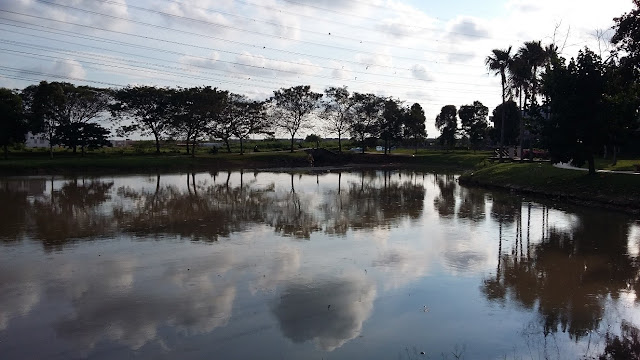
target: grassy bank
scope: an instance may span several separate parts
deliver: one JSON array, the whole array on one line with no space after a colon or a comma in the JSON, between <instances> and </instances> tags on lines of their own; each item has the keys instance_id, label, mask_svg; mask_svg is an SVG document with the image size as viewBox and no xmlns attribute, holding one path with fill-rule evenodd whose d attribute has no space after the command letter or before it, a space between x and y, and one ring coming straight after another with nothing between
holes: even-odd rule
<instances>
[{"instance_id":1,"label":"grassy bank","mask_svg":"<svg viewBox=\"0 0 640 360\"><path fill-rule=\"evenodd\" d=\"M595 175L588 175L586 172L556 168L547 163L502 163L481 168L460 177L460 184L475 185L516 190L525 193L535 194L557 198L577 203L586 203L632 210L640 211L640 175L617 174L611 173L599 173Z\"/></svg>"},{"instance_id":2,"label":"grassy bank","mask_svg":"<svg viewBox=\"0 0 640 360\"><path fill-rule=\"evenodd\" d=\"M0 160L0 175L54 174L77 173L144 173L182 171L203 171L215 169L229 169L240 168L253 169L276 168L301 168L310 166L309 157L305 151L299 150L292 153L285 151L250 152L244 154L220 152L216 154L198 153L196 157L192 157L182 152L168 152L157 155L152 153L128 153L102 152L88 153L83 157L66 152L57 152L51 160L45 152L14 154L9 160ZM459 171L473 169L487 157L487 153L460 151L452 152L422 151L415 155L399 151L390 155L368 153L364 154L347 153L327 156L318 156L314 161L314 166L382 166L415 167L437 170Z\"/></svg>"}]
</instances>

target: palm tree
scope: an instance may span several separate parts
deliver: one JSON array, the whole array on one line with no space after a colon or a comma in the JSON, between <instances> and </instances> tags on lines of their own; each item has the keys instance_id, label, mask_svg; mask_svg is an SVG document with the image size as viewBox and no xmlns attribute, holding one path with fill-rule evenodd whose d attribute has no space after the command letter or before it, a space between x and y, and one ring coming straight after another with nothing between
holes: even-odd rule
<instances>
[{"instance_id":1,"label":"palm tree","mask_svg":"<svg viewBox=\"0 0 640 360\"><path fill-rule=\"evenodd\" d=\"M530 90L528 94L530 104L529 109L535 104L537 103L538 87L538 76L537 72L538 68L543 66L547 61L549 55L542 46L540 41L528 41L520 48L517 54L517 57L521 58L528 68L529 70L529 84ZM520 132L520 148L522 153L524 136L524 116L521 117ZM527 107L527 94L525 91L525 110ZM532 147L530 143L530 148Z\"/></svg>"},{"instance_id":2,"label":"palm tree","mask_svg":"<svg viewBox=\"0 0 640 360\"><path fill-rule=\"evenodd\" d=\"M489 70L495 74L501 76L502 94L502 102L503 108L506 101L507 89L506 85L507 83L506 73L511 61L511 46L507 49L496 49L492 50L492 54L485 59L485 63ZM502 162L502 157L504 137L504 124L506 120L506 113L504 110L502 114L500 135L499 156L500 161Z\"/></svg>"},{"instance_id":3,"label":"palm tree","mask_svg":"<svg viewBox=\"0 0 640 360\"><path fill-rule=\"evenodd\" d=\"M520 52L514 56L509 66L509 86L519 98L519 108L520 112L519 116L520 120L520 148L522 149L523 144L522 140L524 136L523 96L525 105L526 106L529 94L528 89L530 85L531 75L531 69L527 61Z\"/></svg>"}]
</instances>

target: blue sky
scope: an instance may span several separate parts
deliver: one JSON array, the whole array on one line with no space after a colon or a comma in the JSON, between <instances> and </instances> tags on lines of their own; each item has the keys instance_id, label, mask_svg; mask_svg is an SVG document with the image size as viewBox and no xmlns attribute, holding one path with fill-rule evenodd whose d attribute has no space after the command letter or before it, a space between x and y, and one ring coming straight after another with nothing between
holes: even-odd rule
<instances>
[{"instance_id":1,"label":"blue sky","mask_svg":"<svg viewBox=\"0 0 640 360\"><path fill-rule=\"evenodd\" d=\"M418 102L425 108L429 137L438 136L434 120L441 107L448 104L459 106L478 100L493 109L500 101L499 78L488 75L483 60L493 48L519 47L526 40L540 40L547 44L555 41L567 59L585 45L606 54L606 43L598 47L595 31L609 29L613 23L612 18L632 9L631 0L596 1L538 0L445 1L327 0L0 0L0 87L19 88L47 79L106 87L140 84L184 87L210 85L260 99L268 97L275 89L309 83L314 91L322 92L328 86L348 86L348 90L395 97L410 103Z\"/></svg>"}]
</instances>

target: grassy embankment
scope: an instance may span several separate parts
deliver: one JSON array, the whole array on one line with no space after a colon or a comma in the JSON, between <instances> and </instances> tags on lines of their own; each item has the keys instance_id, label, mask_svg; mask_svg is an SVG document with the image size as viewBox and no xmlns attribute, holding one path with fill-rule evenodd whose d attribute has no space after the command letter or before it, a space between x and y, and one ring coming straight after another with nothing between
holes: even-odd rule
<instances>
[{"instance_id":1,"label":"grassy embankment","mask_svg":"<svg viewBox=\"0 0 640 360\"><path fill-rule=\"evenodd\" d=\"M161 154L155 154L153 144L144 142L133 148L108 148L90 152L83 157L78 154L73 154L68 150L57 149L54 154L54 158L50 160L46 149L14 151L8 160L0 160L0 174L5 175L88 173L144 173L182 171L204 171L214 169L227 169L306 168L310 166L308 155L301 148L292 153L286 150L289 144L259 142L259 152L252 152L254 144L248 144L246 154L240 155L234 146L229 154L225 148L214 154L209 149L198 148L195 158L185 153L186 148L164 143ZM487 152L456 151L449 152L421 150L414 157L412 149L397 149L388 156L378 153L357 154L346 151L341 155L319 156L314 160L314 166L319 167L329 166L354 167L362 166L371 167L383 166L402 167L417 167L441 171L460 171L474 168L476 164L487 158ZM306 147L312 144L301 144Z\"/></svg>"},{"instance_id":2,"label":"grassy embankment","mask_svg":"<svg viewBox=\"0 0 640 360\"><path fill-rule=\"evenodd\" d=\"M460 183L488 187L512 189L520 192L548 196L577 203L588 203L638 211L640 210L640 175L604 173L589 176L588 172L556 168L548 163L501 163L487 166L461 176ZM632 163L637 163L637 161L627 160Z\"/></svg>"}]
</instances>

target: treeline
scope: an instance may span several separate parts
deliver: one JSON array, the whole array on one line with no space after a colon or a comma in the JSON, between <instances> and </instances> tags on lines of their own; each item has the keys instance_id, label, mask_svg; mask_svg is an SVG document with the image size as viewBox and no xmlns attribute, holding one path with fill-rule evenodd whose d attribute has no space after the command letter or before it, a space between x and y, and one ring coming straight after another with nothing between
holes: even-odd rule
<instances>
[{"instance_id":1,"label":"treeline","mask_svg":"<svg viewBox=\"0 0 640 360\"><path fill-rule=\"evenodd\" d=\"M74 153L107 145L110 131L102 125L109 121L116 124L118 137L136 134L153 137L158 154L162 139L169 138L184 141L188 152L195 156L195 146L202 140L217 139L223 141L230 153L230 140L237 139L240 143L240 153L244 152L243 142L255 133L271 138L277 133L284 134L291 139L290 149L293 153L295 137L303 131L314 129L339 136L339 152L343 149L340 139L348 137L360 143L363 151L368 143L383 140L388 150L393 143L410 141L416 148L426 137L424 110L418 103L406 107L399 99L349 91L344 87L329 87L322 94L311 91L310 86L298 86L275 90L272 97L264 101L253 101L242 95L210 87L177 88L146 86L131 86L119 89L103 89L58 82L43 82L18 91L0 89L0 110L4 114L0 123L1 143L7 158L8 146L25 141L25 134L29 131L42 137L49 142L50 157L53 157L53 147L58 145L72 149Z\"/></svg>"},{"instance_id":2,"label":"treeline","mask_svg":"<svg viewBox=\"0 0 640 360\"><path fill-rule=\"evenodd\" d=\"M590 173L595 173L594 156L601 153L606 157L610 154L615 165L619 150L636 148L639 128L640 91L640 0L634 0L635 9L614 19L613 51L605 59L588 48L581 50L577 56L568 61L559 54L559 48L554 44L543 46L540 41L525 42L516 52L510 47L503 49L495 49L486 59L486 66L501 78L502 92L502 103L494 112L495 135L501 147L507 144L549 149L553 161L573 161L576 165L589 164Z\"/></svg>"}]
</instances>

